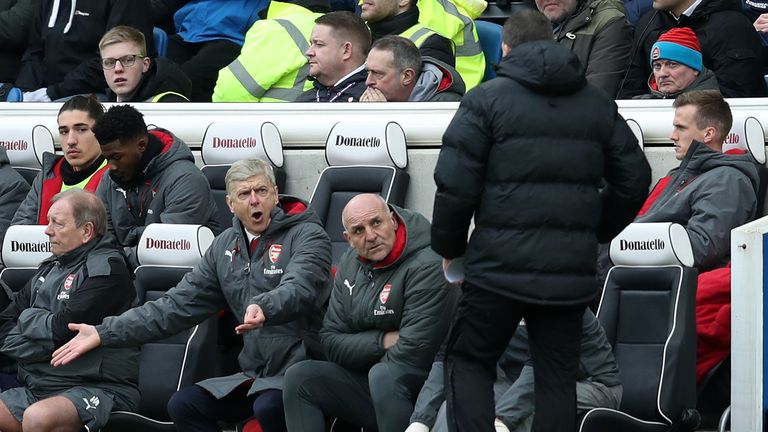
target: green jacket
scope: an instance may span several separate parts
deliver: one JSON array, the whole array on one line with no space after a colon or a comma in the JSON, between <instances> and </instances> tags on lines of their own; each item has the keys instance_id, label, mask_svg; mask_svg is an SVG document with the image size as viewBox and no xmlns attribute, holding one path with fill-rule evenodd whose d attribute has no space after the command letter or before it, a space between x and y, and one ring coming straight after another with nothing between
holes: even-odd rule
<instances>
[{"instance_id":1,"label":"green jacket","mask_svg":"<svg viewBox=\"0 0 768 432\"><path fill-rule=\"evenodd\" d=\"M632 48L632 30L626 19L622 2L618 0L581 0L579 7L574 15L568 18L559 26L555 30L555 41L569 48L575 54L586 70L586 77L589 83L604 90L608 96L615 98L621 81L629 64L629 55Z\"/></svg>"}]
</instances>

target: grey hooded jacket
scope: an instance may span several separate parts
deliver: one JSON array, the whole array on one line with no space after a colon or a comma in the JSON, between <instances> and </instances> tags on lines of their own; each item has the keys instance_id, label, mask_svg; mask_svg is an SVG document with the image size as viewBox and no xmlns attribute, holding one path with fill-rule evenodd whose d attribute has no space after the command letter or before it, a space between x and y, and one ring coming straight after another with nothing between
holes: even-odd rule
<instances>
[{"instance_id":1,"label":"grey hooded jacket","mask_svg":"<svg viewBox=\"0 0 768 432\"><path fill-rule=\"evenodd\" d=\"M421 74L418 78L409 98L409 101L416 102L431 102L454 101L460 101L466 90L465 84L459 73L455 69L449 65L436 59L429 57L423 57Z\"/></svg>"},{"instance_id":2,"label":"grey hooded jacket","mask_svg":"<svg viewBox=\"0 0 768 432\"><path fill-rule=\"evenodd\" d=\"M338 266L330 302L321 333L322 343L328 359L346 368L358 371L367 371L378 362L395 362L428 371L450 324L459 293L457 287L447 282L443 274L441 258L430 249L430 224L423 216L417 213L391 206L396 213L400 229L406 229L405 247L399 257L391 264L382 266L361 260L355 249L351 248L343 255ZM399 331L398 343L386 351L382 344L383 336L387 331Z\"/></svg>"},{"instance_id":3,"label":"grey hooded jacket","mask_svg":"<svg viewBox=\"0 0 768 432\"><path fill-rule=\"evenodd\" d=\"M136 187L125 190L108 175L104 175L96 193L103 201L107 210L110 231L114 233L120 245L124 246L131 268L137 267L136 247L146 226L152 223L193 224L207 225L217 235L221 230L217 221L217 208L208 182L195 164L194 156L188 146L169 131L162 129L151 130L149 134L160 140L164 147L161 153L149 162L143 173L144 180Z\"/></svg>"},{"instance_id":4,"label":"grey hooded jacket","mask_svg":"<svg viewBox=\"0 0 768 432\"><path fill-rule=\"evenodd\" d=\"M691 241L694 256L695 266L701 271L724 266L730 258L730 230L752 220L756 211L756 192L758 185L758 174L754 162L746 155L729 155L714 151L701 143L693 141L680 165L668 174L671 179L665 188L647 211L635 219L635 222L675 222L685 226Z\"/></svg>"},{"instance_id":5,"label":"grey hooded jacket","mask_svg":"<svg viewBox=\"0 0 768 432\"><path fill-rule=\"evenodd\" d=\"M11 167L5 147L0 146L0 246L2 244L5 234L13 219L14 215L30 190L30 186L22 176Z\"/></svg>"},{"instance_id":6,"label":"grey hooded jacket","mask_svg":"<svg viewBox=\"0 0 768 432\"><path fill-rule=\"evenodd\" d=\"M239 362L242 372L233 375L205 380L199 384L219 399L253 378L249 394L271 388L280 389L286 368L308 358L306 341L316 341L330 287L331 248L329 239L313 210L306 208L306 204L292 197L281 196L281 206L272 210L270 225L261 236L254 254L250 256L247 239L239 220L234 218L234 225L216 238L199 264L175 287L158 300L146 303L119 316L106 318L97 328L104 347L133 346L174 334L199 323L224 308L229 308L241 323L249 304L259 304L266 317L264 327L243 334L244 347L239 356ZM288 203L304 211L284 211Z\"/></svg>"},{"instance_id":7,"label":"grey hooded jacket","mask_svg":"<svg viewBox=\"0 0 768 432\"><path fill-rule=\"evenodd\" d=\"M67 365L53 368L50 363L52 352L77 334L66 327L69 322L99 323L105 316L121 313L129 309L135 299L135 290L123 256L113 237L108 234L91 241L70 252L44 260L29 284L16 296L11 304L0 314L2 333L7 331L1 352L19 362L19 381L37 395L56 393L77 386L100 388L115 395L115 408L120 409L135 409L138 404L139 349L135 347L125 348L100 347Z\"/></svg>"}]
</instances>

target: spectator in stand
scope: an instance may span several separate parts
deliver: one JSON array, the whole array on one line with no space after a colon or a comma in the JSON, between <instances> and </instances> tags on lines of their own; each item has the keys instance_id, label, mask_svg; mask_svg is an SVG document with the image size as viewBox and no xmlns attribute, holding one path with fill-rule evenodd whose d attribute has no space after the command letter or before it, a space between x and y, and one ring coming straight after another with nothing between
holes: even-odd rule
<instances>
[{"instance_id":1,"label":"spectator in stand","mask_svg":"<svg viewBox=\"0 0 768 432\"><path fill-rule=\"evenodd\" d=\"M35 14L39 10L40 0L0 0L0 83L11 83L15 82L20 68L22 56L27 47L30 30Z\"/></svg>"},{"instance_id":2,"label":"spectator in stand","mask_svg":"<svg viewBox=\"0 0 768 432\"><path fill-rule=\"evenodd\" d=\"M452 66L456 65L454 49L450 40L425 27L419 23L419 10L416 0L364 0L361 5L362 9L361 16L370 27L373 41L387 35L400 35L413 41L419 49L422 55L432 57Z\"/></svg>"},{"instance_id":3,"label":"spectator in stand","mask_svg":"<svg viewBox=\"0 0 768 432\"><path fill-rule=\"evenodd\" d=\"M586 70L586 76L589 83L601 89L609 96L615 97L621 80L625 73L629 63L629 55L632 44L632 30L626 19L623 6L620 0L536 0L537 7L553 24L555 41L572 50Z\"/></svg>"},{"instance_id":4,"label":"spectator in stand","mask_svg":"<svg viewBox=\"0 0 768 432\"><path fill-rule=\"evenodd\" d=\"M259 17L259 12L268 6L270 0L191 0L179 9L173 17L177 33L170 35L167 50L167 57L181 66L181 68L192 81L191 102L210 102L219 71L236 59L240 52L247 31ZM269 67L266 62L263 67Z\"/></svg>"},{"instance_id":5,"label":"spectator in stand","mask_svg":"<svg viewBox=\"0 0 768 432\"><path fill-rule=\"evenodd\" d=\"M658 0L653 3L654 10L646 12L636 25L633 54L629 68L618 93L618 98L629 98L645 93L647 89L647 80L652 72L649 60L653 46L661 34L673 28L688 27L695 33L699 40L703 59L703 65L715 74L720 90L725 97L758 97L768 95L768 91L763 76L762 45L753 25L741 11L740 3L734 0Z\"/></svg>"},{"instance_id":6,"label":"spectator in stand","mask_svg":"<svg viewBox=\"0 0 768 432\"><path fill-rule=\"evenodd\" d=\"M181 389L169 400L168 411L178 430L184 432L221 431L217 421L239 422L255 416L264 432L285 432L285 418L282 407L282 384L284 372L292 365L308 358L312 346L319 344L317 335L330 288L331 266L331 245L318 217L305 201L285 195L279 196L271 166L261 160L238 160L226 174L227 202L235 216L233 225L215 239L200 263L176 286L159 299L128 311L119 316L106 318L100 325L69 325L80 334L60 348L53 356L53 365L65 364L99 346L133 346L170 336L203 321L227 307L243 320L233 330L243 337L244 348L238 358L242 372L227 376L212 378Z\"/></svg>"},{"instance_id":7,"label":"spectator in stand","mask_svg":"<svg viewBox=\"0 0 768 432\"><path fill-rule=\"evenodd\" d=\"M711 89L719 90L716 78L712 72L703 66L700 44L694 32L686 27L674 28L661 35L651 50L650 61L653 71L648 80L648 94L634 97L641 99L659 99L674 98L686 91Z\"/></svg>"},{"instance_id":8,"label":"spectator in stand","mask_svg":"<svg viewBox=\"0 0 768 432\"><path fill-rule=\"evenodd\" d=\"M246 34L244 44L238 58L220 71L213 95L213 102L294 102L303 92L312 89L312 82L307 80L309 67L305 53L316 19L329 10L327 0L293 0L282 2L273 0L262 14L264 18L257 21ZM264 67L265 59L269 59L270 68ZM301 38L295 33L294 28L300 32Z\"/></svg>"},{"instance_id":9,"label":"spectator in stand","mask_svg":"<svg viewBox=\"0 0 768 432\"><path fill-rule=\"evenodd\" d=\"M326 421L335 417L371 431L405 431L416 399L450 323L458 296L458 288L445 280L439 258L430 248L429 222L421 214L390 206L378 194L360 194L351 199L342 211L343 234L350 247L342 257L335 275L333 289L321 332L321 339L328 361L311 360L299 363L288 370L285 377L284 400L288 430L292 432L325 432Z\"/></svg>"},{"instance_id":10,"label":"spectator in stand","mask_svg":"<svg viewBox=\"0 0 768 432\"><path fill-rule=\"evenodd\" d=\"M110 231L114 233L119 244L124 247L130 268L137 267L136 248L145 226L154 223L201 224L210 227L216 235L221 231L216 216L218 211L208 182L195 164L194 156L188 146L170 132L160 128L148 131L141 113L130 105L117 105L112 107L95 123L93 131L109 166L109 174L103 178L96 192L106 205Z\"/></svg>"},{"instance_id":11,"label":"spectator in stand","mask_svg":"<svg viewBox=\"0 0 768 432\"><path fill-rule=\"evenodd\" d=\"M153 41L151 24L147 14L149 10L149 0L83 0L75 1L43 0L34 20L27 47L16 83L24 92L24 101L45 102L79 94L103 92L107 87L99 59L98 43L103 34L116 25L129 25L138 29L144 34L147 41ZM150 56L154 56L154 43L147 43L151 48Z\"/></svg>"},{"instance_id":12,"label":"spectator in stand","mask_svg":"<svg viewBox=\"0 0 768 432\"><path fill-rule=\"evenodd\" d=\"M104 108L94 96L73 96L62 105L57 118L60 139L63 155L45 153L43 157L42 169L33 182L31 189L13 217L12 224L43 225L48 223L47 217L52 197L62 191L75 188L95 192L109 165L101 153L101 149L93 131L94 125L104 114Z\"/></svg>"},{"instance_id":13,"label":"spectator in stand","mask_svg":"<svg viewBox=\"0 0 768 432\"><path fill-rule=\"evenodd\" d=\"M147 55L146 42L143 34L136 29L128 26L116 26L107 32L102 38L99 44L101 63L108 86L107 95L109 102L187 102L191 91L191 82L184 72L174 63L165 58L159 57L152 59Z\"/></svg>"},{"instance_id":14,"label":"spectator in stand","mask_svg":"<svg viewBox=\"0 0 768 432\"><path fill-rule=\"evenodd\" d=\"M364 63L371 45L370 31L362 19L350 12L341 11L329 13L318 18L311 34L310 46L306 53L309 60L309 79L314 81L313 88L307 91L297 98L295 102L357 102L366 88L365 80L367 76Z\"/></svg>"},{"instance_id":15,"label":"spectator in stand","mask_svg":"<svg viewBox=\"0 0 768 432\"><path fill-rule=\"evenodd\" d=\"M457 71L450 66L438 60L422 56L413 42L400 36L390 35L377 40L373 45L367 57L365 65L368 75L366 82L367 88L359 100L363 102L405 102L409 101L420 102L459 101L464 93L464 83Z\"/></svg>"},{"instance_id":16,"label":"spectator in stand","mask_svg":"<svg viewBox=\"0 0 768 432\"><path fill-rule=\"evenodd\" d=\"M49 237L52 256L44 260L33 277L12 299L12 303L0 312L0 336L2 354L18 361L19 386L0 393L0 429L5 432L36 431L41 432L99 430L106 424L113 410L135 410L138 405L139 350L135 347L104 348L94 351L90 357L67 368L55 370L51 364L52 353L76 334L68 328L68 322L75 321L97 324L106 316L122 313L130 308L136 296L131 276L120 249L106 230L106 216L103 203L92 193L75 188L54 195L47 216L48 221L45 232Z\"/></svg>"},{"instance_id":17,"label":"spectator in stand","mask_svg":"<svg viewBox=\"0 0 768 432\"><path fill-rule=\"evenodd\" d=\"M2 245L5 234L18 208L28 194L30 187L26 180L9 164L6 148L0 145L0 248Z\"/></svg>"}]
</instances>

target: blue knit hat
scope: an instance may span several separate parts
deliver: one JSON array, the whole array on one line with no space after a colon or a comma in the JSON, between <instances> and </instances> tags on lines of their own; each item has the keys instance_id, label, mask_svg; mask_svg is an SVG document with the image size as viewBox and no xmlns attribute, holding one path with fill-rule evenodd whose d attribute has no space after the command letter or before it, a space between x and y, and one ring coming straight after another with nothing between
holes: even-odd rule
<instances>
[{"instance_id":1,"label":"blue knit hat","mask_svg":"<svg viewBox=\"0 0 768 432\"><path fill-rule=\"evenodd\" d=\"M663 59L673 61L687 66L700 72L703 70L703 63L700 43L694 32L690 28L684 27L672 29L660 36L652 48L650 58L651 68L655 60Z\"/></svg>"}]
</instances>

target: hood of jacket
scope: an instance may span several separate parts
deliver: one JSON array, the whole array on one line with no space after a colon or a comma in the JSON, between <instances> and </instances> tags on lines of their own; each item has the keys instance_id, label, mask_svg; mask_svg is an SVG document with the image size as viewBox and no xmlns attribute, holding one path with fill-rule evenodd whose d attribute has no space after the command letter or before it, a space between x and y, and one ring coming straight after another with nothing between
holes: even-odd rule
<instances>
[{"instance_id":1,"label":"hood of jacket","mask_svg":"<svg viewBox=\"0 0 768 432\"><path fill-rule=\"evenodd\" d=\"M194 157L190 149L184 142L169 131L161 128L156 128L148 132L158 139L159 139L163 146L161 152L150 161L144 170L144 174L145 178L153 178L163 171L167 169L170 165L179 160L187 160L195 163Z\"/></svg>"},{"instance_id":2,"label":"hood of jacket","mask_svg":"<svg viewBox=\"0 0 768 432\"><path fill-rule=\"evenodd\" d=\"M178 93L188 98L191 93L192 85L191 81L177 64L163 57L153 58L149 70L143 76L134 94L130 97L130 101L135 102L144 102L149 101L155 96L161 93L168 92L173 92ZM116 95L108 88L107 93L110 101L116 101Z\"/></svg>"},{"instance_id":3,"label":"hood of jacket","mask_svg":"<svg viewBox=\"0 0 768 432\"><path fill-rule=\"evenodd\" d=\"M57 261L64 267L66 267L85 260L90 255L101 249L114 250L118 247L115 239L113 235L107 232L106 234L95 238L71 251L58 256L52 256L46 259L41 263L47 263Z\"/></svg>"},{"instance_id":4,"label":"hood of jacket","mask_svg":"<svg viewBox=\"0 0 768 432\"><path fill-rule=\"evenodd\" d=\"M705 90L710 89L715 90L719 90L719 86L716 77L712 71L706 68L704 68L691 85L681 91L674 93L665 93L658 90L658 85L655 80L655 76L651 74L647 83L649 94L637 96L638 99L673 99L685 92L695 90Z\"/></svg>"},{"instance_id":5,"label":"hood of jacket","mask_svg":"<svg viewBox=\"0 0 768 432\"><path fill-rule=\"evenodd\" d=\"M578 59L569 49L559 45L553 41L536 41L524 43L514 48L501 61L497 70L497 76L506 77L514 80L523 86L541 94L569 94L579 90L587 84L583 68Z\"/></svg>"},{"instance_id":6,"label":"hood of jacket","mask_svg":"<svg viewBox=\"0 0 768 432\"><path fill-rule=\"evenodd\" d=\"M465 83L457 71L449 65L443 62L428 56L424 56L422 64L422 71L409 97L409 101L430 101L436 94L449 92L462 96L466 91Z\"/></svg>"},{"instance_id":7,"label":"hood of jacket","mask_svg":"<svg viewBox=\"0 0 768 432\"><path fill-rule=\"evenodd\" d=\"M693 141L679 167L670 171L670 176L683 170L695 172L706 172L718 167L727 166L733 167L741 172L750 180L755 191L758 191L759 179L755 162L752 159L748 154L739 155L725 154L711 149L702 143L697 141Z\"/></svg>"},{"instance_id":8,"label":"hood of jacket","mask_svg":"<svg viewBox=\"0 0 768 432\"><path fill-rule=\"evenodd\" d=\"M279 203L270 213L270 222L262 237L271 237L272 234L288 229L300 223L313 223L319 225L322 229L322 222L313 209L309 207L309 203L299 198L288 195L279 195L278 199ZM233 226L236 233L244 234L244 229L242 224L237 217L233 217Z\"/></svg>"}]
</instances>

